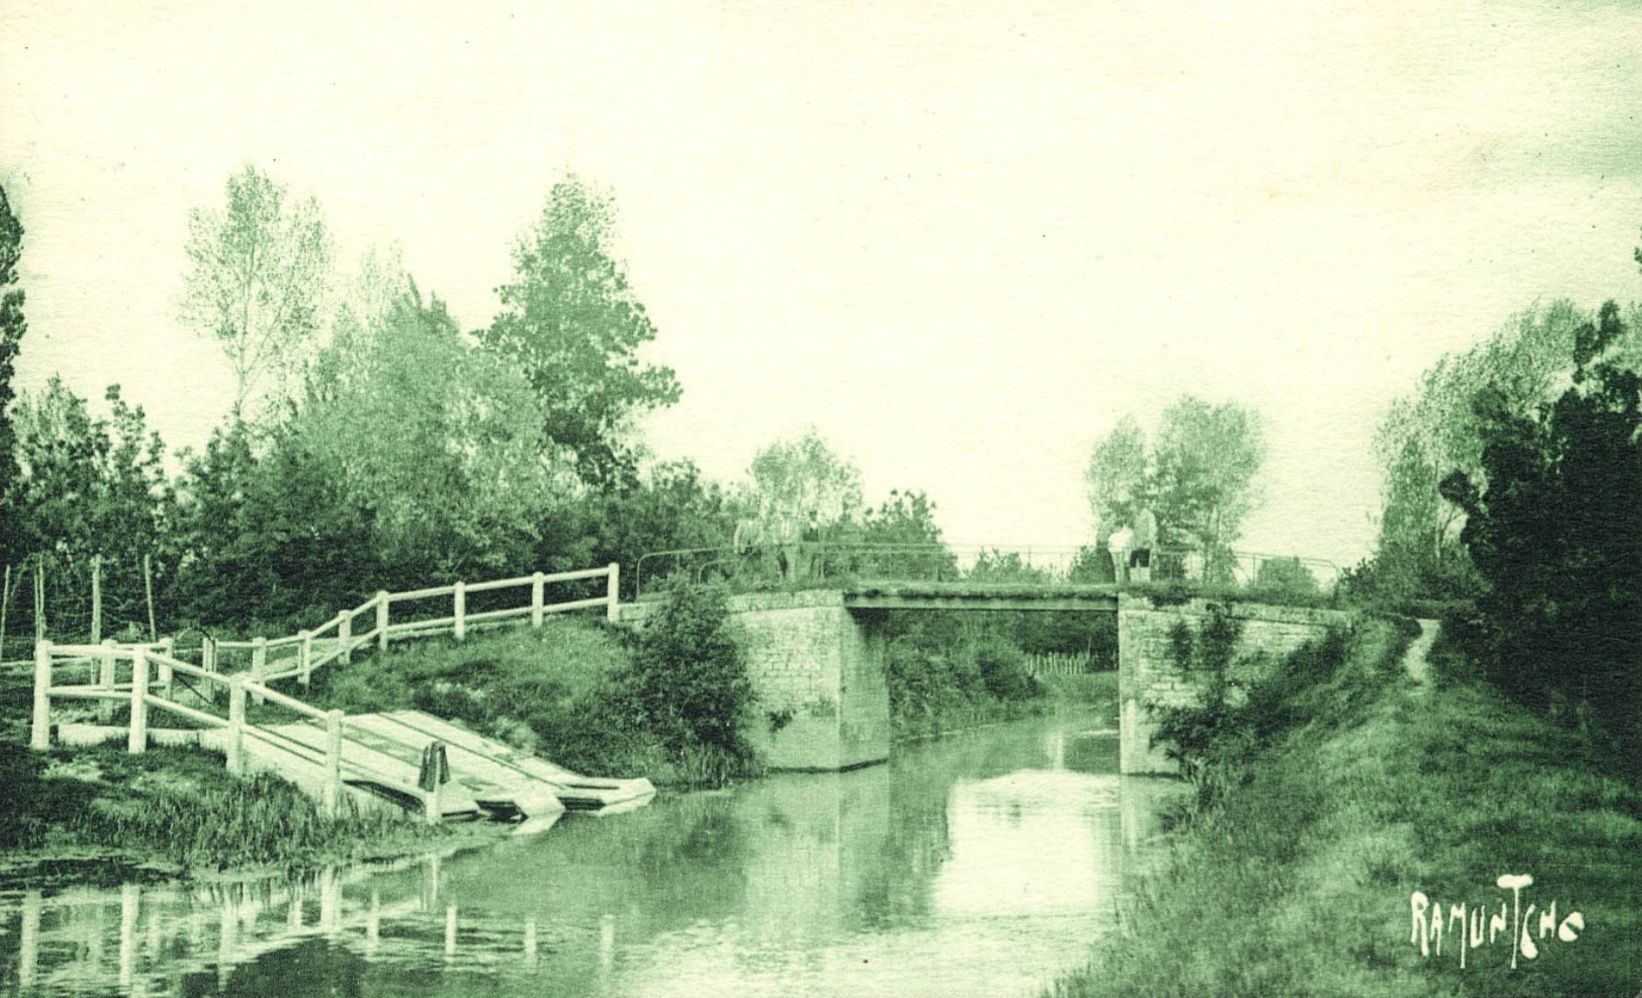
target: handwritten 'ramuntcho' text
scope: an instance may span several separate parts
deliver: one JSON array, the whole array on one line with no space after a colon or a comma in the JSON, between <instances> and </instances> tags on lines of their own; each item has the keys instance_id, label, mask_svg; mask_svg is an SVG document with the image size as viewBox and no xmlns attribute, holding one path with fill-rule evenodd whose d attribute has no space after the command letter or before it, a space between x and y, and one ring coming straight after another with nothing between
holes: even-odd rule
<instances>
[{"instance_id":1,"label":"handwritten 'ramuntcho' text","mask_svg":"<svg viewBox=\"0 0 1642 998\"><path fill-rule=\"evenodd\" d=\"M1532 876L1527 874L1504 874L1495 881L1499 889L1510 892L1509 902L1501 898L1496 912L1490 904L1449 903L1445 920L1441 902L1434 902L1422 891L1411 893L1411 943L1419 946L1422 956L1441 955L1445 934L1453 948L1458 950L1460 967L1465 968L1467 952L1481 947L1485 941L1491 946L1508 928L1512 939L1511 966L1516 969L1519 956L1530 961L1540 954L1532 927L1537 924L1537 939L1544 940L1554 932L1557 940L1566 943L1574 942L1586 926L1579 911L1570 911L1558 921L1556 901L1539 910L1536 924L1534 916L1537 905L1531 902L1523 907L1523 890L1534 883Z\"/></svg>"}]
</instances>

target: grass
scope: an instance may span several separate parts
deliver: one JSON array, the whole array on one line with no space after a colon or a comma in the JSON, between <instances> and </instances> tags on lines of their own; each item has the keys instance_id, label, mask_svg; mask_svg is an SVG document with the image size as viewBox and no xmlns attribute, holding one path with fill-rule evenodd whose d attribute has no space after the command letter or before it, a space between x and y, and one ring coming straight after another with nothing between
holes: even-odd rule
<instances>
[{"instance_id":1,"label":"grass","mask_svg":"<svg viewBox=\"0 0 1642 998\"><path fill-rule=\"evenodd\" d=\"M1397 666L1407 635L1388 621L1363 622L1331 668L1313 658L1303 663L1311 683L1287 689L1282 731L1241 761L1214 764L1217 793L1178 816L1135 886L1124 933L1099 940L1089 967L1062 980L1052 992L1061 998L1089 995L1635 995L1642 984L1642 793L1590 745L1474 684L1416 688ZM1411 892L1420 891L1442 903L1496 906L1507 894L1495 886L1497 876L1525 872L1535 877L1527 899L1582 912L1586 931L1574 942L1541 941L1538 958L1512 969L1507 939L1470 950L1462 970L1453 939L1427 957L1411 941Z\"/></svg>"},{"instance_id":2,"label":"grass","mask_svg":"<svg viewBox=\"0 0 1642 998\"><path fill-rule=\"evenodd\" d=\"M401 851L408 847L450 840L451 831L398 815L348 810L336 818L325 816L314 802L289 783L264 773L243 781L227 773L220 756L196 749L155 748L135 757L109 747L33 753L14 743L0 743L0 775L8 789L8 806L0 820L0 842L11 866L69 854L125 857L139 863L193 872L271 865L294 869L357 860Z\"/></svg>"},{"instance_id":3,"label":"grass","mask_svg":"<svg viewBox=\"0 0 1642 998\"><path fill-rule=\"evenodd\" d=\"M548 619L541 628L506 629L477 634L460 643L448 638L423 639L315 672L306 700L324 709L337 708L353 713L413 708L463 722L480 733L588 775L614 777L646 776L659 787L717 786L748 775L744 765L704 745L673 753L629 711L617 688L632 659L618 636L602 625L574 619Z\"/></svg>"}]
</instances>

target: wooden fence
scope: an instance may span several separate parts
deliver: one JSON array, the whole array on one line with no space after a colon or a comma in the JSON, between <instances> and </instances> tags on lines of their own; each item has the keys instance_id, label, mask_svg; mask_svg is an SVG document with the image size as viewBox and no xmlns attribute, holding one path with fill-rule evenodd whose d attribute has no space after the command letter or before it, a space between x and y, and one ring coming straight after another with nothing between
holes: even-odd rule
<instances>
[{"instance_id":1,"label":"wooden fence","mask_svg":"<svg viewBox=\"0 0 1642 998\"><path fill-rule=\"evenodd\" d=\"M203 730L224 731L227 769L241 776L251 765L246 741L256 740L264 757L272 754L286 764L320 768L320 800L334 814L343 796L344 772L420 802L428 820L438 820L438 790L412 786L354 766L343 756L343 711L323 711L265 685L293 675L306 684L314 668L349 657L356 648L373 643L385 650L393 640L450 632L460 641L470 628L525 621L540 627L546 614L603 606L612 620L619 610L619 567L614 563L603 568L429 588L396 593L380 592L361 606L341 613L321 627L284 638L241 641L203 640L198 665L178 659L172 638L148 644L57 644L43 640L35 645L30 749L45 750L52 744L54 700L98 701L100 720L111 721L116 707L128 704L127 750L137 755L150 743L149 718L151 709L173 713ZM246 719L247 696L325 725L325 749L319 750ZM543 593L548 584L600 578L608 579L604 596L547 603ZM469 613L465 605L468 594L527 587L520 605ZM394 604L448 598L453 601L449 615L393 620ZM179 676L194 691L197 705L184 702L175 694ZM230 669L228 660L241 653L248 655L248 668ZM375 625L366 631L355 627L362 616Z\"/></svg>"},{"instance_id":2,"label":"wooden fence","mask_svg":"<svg viewBox=\"0 0 1642 998\"><path fill-rule=\"evenodd\" d=\"M1094 670L1092 666L1093 658L1087 654L1047 653L1026 654L1027 671L1034 676L1051 676L1080 675Z\"/></svg>"},{"instance_id":3,"label":"wooden fence","mask_svg":"<svg viewBox=\"0 0 1642 998\"><path fill-rule=\"evenodd\" d=\"M226 729L226 767L238 776L248 772L247 739L255 739L290 761L319 766L322 773L320 800L329 813L336 813L342 800L344 775L355 768L344 759L342 744L343 711L323 711L252 680L245 672L226 676L172 657L155 645L56 645L44 640L36 646L30 749L45 750L51 746L53 701L64 699L95 700L110 706L128 705L127 750L134 755L144 752L150 741L149 720L151 709L172 713L204 729ZM317 752L246 718L246 698L253 695L308 720L322 721L327 734L325 751ZM186 704L175 698L174 684L178 676L227 691L227 717L212 710ZM354 773L422 803L425 816L437 821L438 790L399 784L375 772ZM82 682L62 682L65 673L82 672ZM202 694L203 707L212 708L216 698Z\"/></svg>"},{"instance_id":4,"label":"wooden fence","mask_svg":"<svg viewBox=\"0 0 1642 998\"><path fill-rule=\"evenodd\" d=\"M233 641L205 639L202 666L217 673L237 659L255 680L263 683L294 677L306 686L315 668L336 661L347 662L356 649L375 642L379 650L386 650L392 641L448 633L462 641L470 629L529 620L530 627L541 627L545 615L604 606L608 619L616 620L619 604L619 565L613 563L602 568L527 576L476 583L457 582L451 585L390 593L382 590L360 606L341 612L320 627L282 638ZM603 596L550 603L545 602L546 585L606 577L606 592ZM519 605L477 612L466 610L469 594L522 589ZM450 614L393 619L394 605L450 599ZM369 629L361 630L361 624L369 622Z\"/></svg>"}]
</instances>

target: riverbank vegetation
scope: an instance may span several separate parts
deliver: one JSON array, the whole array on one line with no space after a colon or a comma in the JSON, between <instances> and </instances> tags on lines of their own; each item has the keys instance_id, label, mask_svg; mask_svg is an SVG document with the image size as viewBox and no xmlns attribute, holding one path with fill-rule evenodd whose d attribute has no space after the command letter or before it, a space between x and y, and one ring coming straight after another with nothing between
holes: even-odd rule
<instances>
[{"instance_id":1,"label":"riverbank vegetation","mask_svg":"<svg viewBox=\"0 0 1642 998\"><path fill-rule=\"evenodd\" d=\"M1200 719L1192 751L1199 793L1165 836L1123 913L1122 931L1100 942L1088 969L1068 977L1053 992L1058 996L1107 995L1582 995L1634 993L1642 949L1635 885L1642 882L1642 797L1617 762L1572 731L1534 716L1485 685L1452 681L1438 694L1414 684L1401 667L1409 630L1390 621L1371 619L1297 651L1268 682L1250 687L1246 703ZM1428 955L1410 941L1412 893L1494 911L1509 897L1494 881L1510 872L1531 874L1535 882L1524 898L1582 913L1585 929L1573 943L1538 937L1539 958L1511 966L1511 945L1504 939L1468 951L1463 969L1455 934ZM1439 663L1456 661L1451 645L1437 654Z\"/></svg>"},{"instance_id":2,"label":"riverbank vegetation","mask_svg":"<svg viewBox=\"0 0 1642 998\"><path fill-rule=\"evenodd\" d=\"M0 777L7 789L6 807L0 811L0 845L8 872L26 872L29 867L61 858L111 858L158 869L199 873L222 869L272 866L296 870L443 847L487 832L478 826L434 826L389 812L362 811L349 807L333 818L288 782L264 773L242 781L226 772L220 756L192 748L155 748L135 757L110 747L35 753L11 743L0 743Z\"/></svg>"},{"instance_id":3,"label":"riverbank vegetation","mask_svg":"<svg viewBox=\"0 0 1642 998\"><path fill-rule=\"evenodd\" d=\"M460 643L442 637L419 641L316 673L309 698L319 706L353 712L416 709L463 722L479 732L591 776L646 776L659 786L717 786L758 774L758 764L743 734L754 713L751 683L729 625L724 591L710 587L684 587L673 591L648 625L634 635L576 618L548 619L540 629L508 630L475 635Z\"/></svg>"},{"instance_id":4,"label":"riverbank vegetation","mask_svg":"<svg viewBox=\"0 0 1642 998\"><path fill-rule=\"evenodd\" d=\"M1343 580L1342 596L1357 604L1447 617L1428 661L1408 662L1422 683L1397 664L1408 629L1375 617L1299 651L1272 676L1235 694L1213 654L1202 704L1163 712L1157 734L1200 792L1162 844L1154 869L1139 878L1121 935L1101 942L1088 969L1061 982L1058 995L1137 993L1160 995L1631 995L1642 985L1642 750L1642 375L1638 312L1607 303L1593 314L1560 302L1524 313L1475 349L1439 362L1388 416L1378 441L1388 468L1378 550ZM1513 882L1540 914L1518 930Z\"/></svg>"},{"instance_id":5,"label":"riverbank vegetation","mask_svg":"<svg viewBox=\"0 0 1642 998\"><path fill-rule=\"evenodd\" d=\"M888 615L886 623L886 671L893 737L898 740L927 737L961 727L1041 713L1046 690L1027 670L1024 652L987 625L952 614L905 613Z\"/></svg>"}]
</instances>

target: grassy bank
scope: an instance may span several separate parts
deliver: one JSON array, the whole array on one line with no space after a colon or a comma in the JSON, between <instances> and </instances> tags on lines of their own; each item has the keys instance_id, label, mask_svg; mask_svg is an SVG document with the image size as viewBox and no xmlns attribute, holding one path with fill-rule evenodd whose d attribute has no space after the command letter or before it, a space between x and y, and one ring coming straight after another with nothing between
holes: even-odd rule
<instances>
[{"instance_id":1,"label":"grassy bank","mask_svg":"<svg viewBox=\"0 0 1642 998\"><path fill-rule=\"evenodd\" d=\"M435 848L494 832L478 826L432 826L398 815L348 813L332 819L292 785L265 773L244 781L227 773L220 756L196 749L156 748L136 757L110 747L36 753L10 742L0 744L0 778L6 787L7 805L0 817L0 846L8 873L25 873L31 867L60 858L108 858L171 872L201 873L229 869L272 867L306 869Z\"/></svg>"},{"instance_id":2,"label":"grassy bank","mask_svg":"<svg viewBox=\"0 0 1642 998\"><path fill-rule=\"evenodd\" d=\"M548 619L541 628L500 630L474 635L460 643L448 638L428 638L316 673L307 698L318 706L356 712L417 709L466 723L476 731L588 775L649 778L659 787L717 786L756 773L747 761L683 733L669 732L667 721L646 708L645 684L631 640L591 620ZM688 666L671 671L680 684L665 692L683 695Z\"/></svg>"},{"instance_id":3,"label":"grassy bank","mask_svg":"<svg viewBox=\"0 0 1642 998\"><path fill-rule=\"evenodd\" d=\"M1057 995L1635 995L1642 981L1642 794L1575 733L1547 724L1479 685L1418 686L1404 674L1400 657L1409 635L1392 623L1369 620L1324 655L1315 647L1292 658L1275 682L1252 698L1264 729L1255 741L1233 734L1217 742L1205 763L1202 801L1178 819L1138 883L1121 932L1100 941L1088 968L1061 981ZM1511 968L1510 931L1467 951L1463 969L1454 933L1445 934L1440 957L1411 943L1413 891L1442 903L1495 912L1511 895L1495 885L1499 875L1524 873L1535 877L1523 901L1558 905L1558 920L1577 909L1586 928L1570 943L1533 934L1539 957Z\"/></svg>"}]
</instances>

